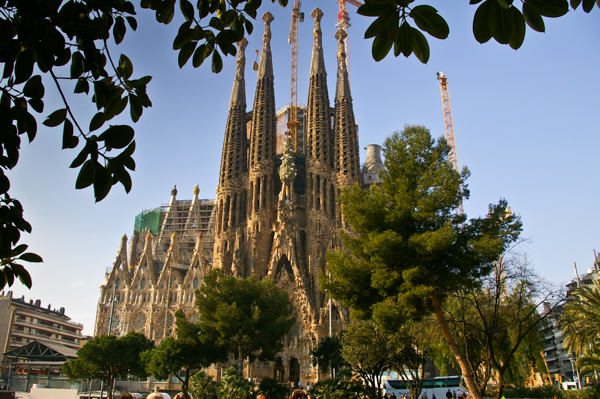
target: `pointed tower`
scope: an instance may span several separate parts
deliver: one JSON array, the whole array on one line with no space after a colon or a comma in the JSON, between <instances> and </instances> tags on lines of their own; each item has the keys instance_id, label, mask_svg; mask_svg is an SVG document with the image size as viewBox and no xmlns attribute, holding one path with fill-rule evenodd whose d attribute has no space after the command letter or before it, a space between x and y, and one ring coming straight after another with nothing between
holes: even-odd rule
<instances>
[{"instance_id":1,"label":"pointed tower","mask_svg":"<svg viewBox=\"0 0 600 399\"><path fill-rule=\"evenodd\" d=\"M274 92L272 58L270 45L271 35L270 25L274 18L271 13L266 12L262 18L265 24L263 39L263 45L257 79L257 83L252 116L252 124L250 137L249 182L248 204L249 214L248 234L254 238L249 243L250 257L249 261L250 269L244 273L256 274L260 277L266 275L271 247L271 227L275 217L275 209L277 204L274 183L276 148L276 114Z\"/></svg>"},{"instance_id":2,"label":"pointed tower","mask_svg":"<svg viewBox=\"0 0 600 399\"><path fill-rule=\"evenodd\" d=\"M308 267L308 285L310 289L310 297L314 299L314 303L317 309L322 306L323 296L318 287L318 275L325 271L324 255L328 248L329 240L325 237L330 233L335 232L336 204L335 173L333 167L334 158L333 143L333 132L331 126L331 115L322 44L322 34L320 22L324 13L317 7L311 14L314 19L314 40L310 73L307 111L306 179L305 183L306 203L306 223L307 229L305 261Z\"/></svg>"},{"instance_id":3,"label":"pointed tower","mask_svg":"<svg viewBox=\"0 0 600 399\"><path fill-rule=\"evenodd\" d=\"M247 182L248 172L247 166L246 123L246 103L244 71L245 67L245 50L248 43L245 37L238 45L238 55L236 72L230 102L229 111L224 140L217 200L217 217L215 229L215 248L213 266L224 269L226 272L230 272L232 267L232 249L236 234L236 229L245 223L246 215Z\"/></svg>"},{"instance_id":4,"label":"pointed tower","mask_svg":"<svg viewBox=\"0 0 600 399\"><path fill-rule=\"evenodd\" d=\"M345 62L346 58L344 40L347 35L345 31L341 29L336 32L335 36L338 41L338 64L335 105L335 119L334 123L335 135L335 167L340 187L350 186L360 182L360 172L357 128L354 117L347 67Z\"/></svg>"}]
</instances>

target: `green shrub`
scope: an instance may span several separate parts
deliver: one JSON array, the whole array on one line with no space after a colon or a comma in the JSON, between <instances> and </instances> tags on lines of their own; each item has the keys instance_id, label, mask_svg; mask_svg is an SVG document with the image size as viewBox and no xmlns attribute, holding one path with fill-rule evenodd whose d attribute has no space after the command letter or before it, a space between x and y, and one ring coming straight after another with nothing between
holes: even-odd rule
<instances>
[{"instance_id":1,"label":"green shrub","mask_svg":"<svg viewBox=\"0 0 600 399\"><path fill-rule=\"evenodd\" d=\"M531 388L527 387L517 387L505 388L503 392L504 396L507 398L553 398L560 395L560 391L552 385L543 385L543 386Z\"/></svg>"},{"instance_id":2,"label":"green shrub","mask_svg":"<svg viewBox=\"0 0 600 399\"><path fill-rule=\"evenodd\" d=\"M280 384L275 379L269 378L264 378L261 382L259 386L259 392L266 395L268 399L287 399L290 394L290 389L288 386Z\"/></svg>"}]
</instances>

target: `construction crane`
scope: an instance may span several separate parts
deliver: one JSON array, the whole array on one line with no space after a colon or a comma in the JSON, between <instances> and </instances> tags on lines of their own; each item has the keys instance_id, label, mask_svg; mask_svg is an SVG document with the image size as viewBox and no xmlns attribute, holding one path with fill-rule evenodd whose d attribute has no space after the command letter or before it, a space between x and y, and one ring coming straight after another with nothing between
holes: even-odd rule
<instances>
[{"instance_id":1,"label":"construction crane","mask_svg":"<svg viewBox=\"0 0 600 399\"><path fill-rule=\"evenodd\" d=\"M359 7L364 4L355 0L337 0L338 2L339 8L337 20L336 27L344 30L346 34L344 41L346 57L346 66L350 81L350 64L349 41L349 36L350 18L348 14L347 9L346 3L349 3L357 7Z\"/></svg>"},{"instance_id":2,"label":"construction crane","mask_svg":"<svg viewBox=\"0 0 600 399\"><path fill-rule=\"evenodd\" d=\"M288 130L287 134L291 137L294 147L294 151L297 152L298 140L297 134L300 123L298 120L297 85L298 67L298 23L304 21L304 13L300 12L301 4L301 0L295 0L292 12L292 17L290 31L288 41L291 45L291 97L289 115L287 126Z\"/></svg>"},{"instance_id":3,"label":"construction crane","mask_svg":"<svg viewBox=\"0 0 600 399\"><path fill-rule=\"evenodd\" d=\"M449 157L451 162L458 172L460 173L459 164L458 166L456 147L452 119L449 95L447 83L447 79L443 72L437 72L436 76L440 83L440 87L443 109L446 134L447 141L450 147L450 152ZM460 213L464 213L464 209L462 199L459 207Z\"/></svg>"}]
</instances>

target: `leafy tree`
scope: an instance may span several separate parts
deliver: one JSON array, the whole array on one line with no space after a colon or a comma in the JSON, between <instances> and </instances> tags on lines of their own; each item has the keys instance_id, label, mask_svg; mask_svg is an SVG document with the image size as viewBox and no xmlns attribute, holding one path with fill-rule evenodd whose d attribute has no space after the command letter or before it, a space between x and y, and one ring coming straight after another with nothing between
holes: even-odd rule
<instances>
[{"instance_id":1,"label":"leafy tree","mask_svg":"<svg viewBox=\"0 0 600 399\"><path fill-rule=\"evenodd\" d=\"M214 381L212 377L208 376L204 371L200 370L191 377L189 385L189 391L195 398L210 399L218 399L218 384Z\"/></svg>"},{"instance_id":2,"label":"leafy tree","mask_svg":"<svg viewBox=\"0 0 600 399\"><path fill-rule=\"evenodd\" d=\"M587 285L582 285L578 287L570 293L564 306L563 312L560 320L560 324L565 337L563 345L568 350L575 354L577 361L577 366L580 370L580 375L591 374L595 376L600 368L600 317L597 312L600 307L600 283L597 279L593 279L591 284ZM595 389L600 392L600 386L596 386Z\"/></svg>"},{"instance_id":3,"label":"leafy tree","mask_svg":"<svg viewBox=\"0 0 600 399\"><path fill-rule=\"evenodd\" d=\"M154 347L153 341L149 340L141 333L131 332L120 338L113 335L104 335L95 337L78 350L76 359L68 360L63 366L63 372L71 381L75 381L90 378L102 380L107 386L107 399L112 399L115 377L121 375L131 375L142 378L148 377L141 357L141 353Z\"/></svg>"},{"instance_id":4,"label":"leafy tree","mask_svg":"<svg viewBox=\"0 0 600 399\"><path fill-rule=\"evenodd\" d=\"M201 332L219 345L225 346L229 353L237 354L239 371L243 369L243 360L247 359L251 362L257 359L261 361L274 360L277 353L281 351L283 347L282 339L289 330L295 321L289 305L287 292L278 288L272 280L267 278L259 280L254 276L247 279L240 279L230 275L226 276L219 270L215 269L207 273L204 280L204 284L196 293L196 301L199 311Z\"/></svg>"},{"instance_id":5,"label":"leafy tree","mask_svg":"<svg viewBox=\"0 0 600 399\"><path fill-rule=\"evenodd\" d=\"M352 371L360 376L364 383L367 396L371 399L381 399L382 395L380 388L382 381L382 372L390 368L388 345L389 334L384 331L371 321L351 321L347 332L343 337L342 342L343 346L342 351L342 355L344 359L349 365Z\"/></svg>"},{"instance_id":6,"label":"leafy tree","mask_svg":"<svg viewBox=\"0 0 600 399\"><path fill-rule=\"evenodd\" d=\"M432 334L432 330L424 322L408 322L388 339L388 344L389 362L390 368L397 371L398 375L410 392L411 397L418 398L420 395L425 377L425 368L427 361L432 353L430 345L435 336L440 334Z\"/></svg>"},{"instance_id":7,"label":"leafy tree","mask_svg":"<svg viewBox=\"0 0 600 399\"><path fill-rule=\"evenodd\" d=\"M565 304L560 323L565 336L564 346L578 357L589 354L600 345L600 314L597 312L600 307L600 282L594 279L590 285L582 285L578 287L570 293Z\"/></svg>"},{"instance_id":8,"label":"leafy tree","mask_svg":"<svg viewBox=\"0 0 600 399\"><path fill-rule=\"evenodd\" d=\"M338 370L347 365L341 355L342 343L339 335L335 335L331 337L328 336L322 339L314 349L311 354L313 366L318 366L321 373L327 373L331 370Z\"/></svg>"},{"instance_id":9,"label":"leafy tree","mask_svg":"<svg viewBox=\"0 0 600 399\"><path fill-rule=\"evenodd\" d=\"M143 354L147 372L159 380L166 379L171 375L175 375L182 384L182 393L187 397L190 378L196 370L216 362L226 360L227 353L213 341L206 338L203 342L200 326L186 320L185 315L181 309L175 313L176 321L176 337L167 337L155 348ZM182 368L185 372L184 376L179 375Z\"/></svg>"},{"instance_id":10,"label":"leafy tree","mask_svg":"<svg viewBox=\"0 0 600 399\"><path fill-rule=\"evenodd\" d=\"M353 235L341 234L345 249L327 255L328 265L333 276L331 282L322 275L321 284L335 298L351 309L351 316L360 319L371 319L389 330L397 329L406 319L417 319L433 311L450 349L460 366L470 392L477 399L481 398L471 367L453 337L440 304L448 294L459 289L476 289L482 278L491 272L495 261L519 236L521 229L520 217L506 212L507 204L504 200L490 207L487 216L468 220L465 215L457 211L460 203L470 195L465 184L469 173L466 167L459 173L449 160L449 147L445 139L433 140L428 129L421 126L407 126L400 132L396 132L384 142L385 170L380 172L381 186L364 192L358 185L343 191L341 197L342 208L345 221L354 231Z\"/></svg>"},{"instance_id":11,"label":"leafy tree","mask_svg":"<svg viewBox=\"0 0 600 399\"><path fill-rule=\"evenodd\" d=\"M485 393L489 381L493 375L496 382L496 397L501 398L506 383L523 386L532 369L542 365L540 353L543 348L543 340L539 333L539 324L555 309L563 303L564 294L562 290L547 283L532 269L524 255L508 253L501 257L491 274L481 279L481 287L474 290L458 290L452 293L447 300L444 309L456 343L460 346L475 373L475 378L482 393ZM549 311L539 311L544 306L549 306Z\"/></svg>"}]
</instances>

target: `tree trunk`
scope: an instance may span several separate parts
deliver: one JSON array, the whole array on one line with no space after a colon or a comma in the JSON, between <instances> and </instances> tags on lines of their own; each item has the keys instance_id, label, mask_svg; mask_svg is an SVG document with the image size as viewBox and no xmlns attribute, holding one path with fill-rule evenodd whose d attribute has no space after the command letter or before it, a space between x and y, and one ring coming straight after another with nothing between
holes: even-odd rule
<instances>
[{"instance_id":1,"label":"tree trunk","mask_svg":"<svg viewBox=\"0 0 600 399\"><path fill-rule=\"evenodd\" d=\"M107 390L107 399L113 399L113 394L114 378L112 375L109 379Z\"/></svg>"},{"instance_id":2,"label":"tree trunk","mask_svg":"<svg viewBox=\"0 0 600 399\"><path fill-rule=\"evenodd\" d=\"M434 309L440 326L451 351L459 364L464 378L470 393L470 397L476 399L483 399L482 395L475 381L473 371L467 360L458 347L443 316L439 300L435 294L431 294L430 297Z\"/></svg>"}]
</instances>

